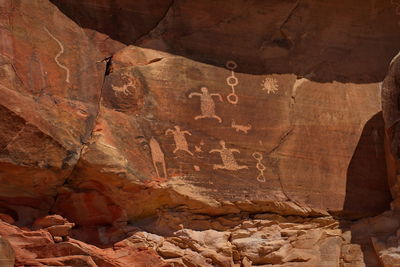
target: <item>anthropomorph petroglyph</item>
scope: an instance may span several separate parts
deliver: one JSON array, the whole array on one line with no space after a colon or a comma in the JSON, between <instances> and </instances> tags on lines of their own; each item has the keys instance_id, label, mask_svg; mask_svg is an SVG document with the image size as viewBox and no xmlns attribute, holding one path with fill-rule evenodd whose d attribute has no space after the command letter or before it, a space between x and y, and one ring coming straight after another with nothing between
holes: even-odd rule
<instances>
[{"instance_id":1,"label":"anthropomorph petroglyph","mask_svg":"<svg viewBox=\"0 0 400 267\"><path fill-rule=\"evenodd\" d=\"M242 125L236 124L235 120L232 120L231 127L237 131L235 132L240 132L240 131L246 134L248 133L248 131L252 129L252 126L250 124L246 125Z\"/></svg>"},{"instance_id":2,"label":"anthropomorph petroglyph","mask_svg":"<svg viewBox=\"0 0 400 267\"><path fill-rule=\"evenodd\" d=\"M152 137L150 140L149 144L150 146L152 159L154 167L156 171L158 177L161 177L157 164L160 164L162 168L164 178L167 178L167 172L166 167L164 154L157 140Z\"/></svg>"},{"instance_id":3,"label":"anthropomorph petroglyph","mask_svg":"<svg viewBox=\"0 0 400 267\"><path fill-rule=\"evenodd\" d=\"M226 148L226 142L222 140L219 142L221 146L221 149L214 149L209 151L209 153L216 153L214 152L220 153L223 165L214 165L213 168L216 169L224 169L233 171L243 169L248 169L248 167L243 165L243 166L238 165L233 154L234 153L240 153L240 151L236 149L230 149Z\"/></svg>"},{"instance_id":4,"label":"anthropomorph petroglyph","mask_svg":"<svg viewBox=\"0 0 400 267\"><path fill-rule=\"evenodd\" d=\"M227 84L231 87L231 92L227 97L227 101L232 104L237 104L239 100L238 96L235 91L235 85L236 87L239 83L239 81L235 74L234 70L237 68L237 63L233 61L228 61L226 64L226 68L230 70L231 70L231 76L229 76L226 80Z\"/></svg>"},{"instance_id":5,"label":"anthropomorph petroglyph","mask_svg":"<svg viewBox=\"0 0 400 267\"><path fill-rule=\"evenodd\" d=\"M201 89L201 93L191 93L188 98L192 98L194 96L198 96L200 97L200 101L201 115L195 117L194 119L196 120L206 118L213 118L217 119L221 124L222 120L219 116L216 115L215 110L215 103L212 97L214 96L218 97L221 102L223 101L222 97L220 94L212 93L211 95L206 87L202 87Z\"/></svg>"},{"instance_id":6,"label":"anthropomorph petroglyph","mask_svg":"<svg viewBox=\"0 0 400 267\"><path fill-rule=\"evenodd\" d=\"M257 180L260 182L266 182L265 175L264 177L264 172L266 169L265 165L262 164L263 157L261 153L259 152L255 152L252 154L253 158L257 161L256 167L259 171L259 176L258 174Z\"/></svg>"},{"instance_id":7,"label":"anthropomorph petroglyph","mask_svg":"<svg viewBox=\"0 0 400 267\"><path fill-rule=\"evenodd\" d=\"M60 50L54 58L55 61L58 66L66 71L66 77L65 81L68 83L70 83L70 72L69 68L64 65L63 64L59 62L59 58L64 52L64 47L62 43L45 27L44 26L44 30L48 33L50 37L56 41L60 48Z\"/></svg>"},{"instance_id":8,"label":"anthropomorph petroglyph","mask_svg":"<svg viewBox=\"0 0 400 267\"><path fill-rule=\"evenodd\" d=\"M180 150L188 153L193 156L193 154L189 149L188 144L186 139L185 134L190 135L192 134L188 131L181 131L181 130L179 126L174 126L175 129L169 129L165 132L165 136L166 135L172 134L174 138L176 149L172 152L175 153Z\"/></svg>"},{"instance_id":9,"label":"anthropomorph petroglyph","mask_svg":"<svg viewBox=\"0 0 400 267\"><path fill-rule=\"evenodd\" d=\"M272 77L267 77L261 82L262 90L267 91L268 94L273 93L275 94L278 90L278 84L276 79Z\"/></svg>"},{"instance_id":10,"label":"anthropomorph petroglyph","mask_svg":"<svg viewBox=\"0 0 400 267\"><path fill-rule=\"evenodd\" d=\"M118 93L124 93L122 94L127 95L131 94L131 91L129 89L129 88L133 88L134 89L138 86L138 82L136 78L129 74L125 75L124 73L122 76L122 80L127 80L129 81L122 86L121 87L119 86L112 85L112 89L113 89L116 96L117 96Z\"/></svg>"}]
</instances>

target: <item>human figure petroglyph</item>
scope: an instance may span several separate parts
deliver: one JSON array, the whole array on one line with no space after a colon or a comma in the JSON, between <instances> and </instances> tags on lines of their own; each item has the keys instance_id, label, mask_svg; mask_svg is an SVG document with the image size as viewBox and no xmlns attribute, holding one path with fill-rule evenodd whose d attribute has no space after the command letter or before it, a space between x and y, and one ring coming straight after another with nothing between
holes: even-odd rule
<instances>
[{"instance_id":1,"label":"human figure petroglyph","mask_svg":"<svg viewBox=\"0 0 400 267\"><path fill-rule=\"evenodd\" d=\"M259 152L255 152L252 154L253 158L257 161L256 167L259 171L259 176L258 174L257 180L260 182L266 182L266 179L264 175L264 170L265 172L266 168L264 164L262 164L263 157L261 153Z\"/></svg>"},{"instance_id":2,"label":"human figure petroglyph","mask_svg":"<svg viewBox=\"0 0 400 267\"><path fill-rule=\"evenodd\" d=\"M156 171L158 177L161 177L158 168L157 163L161 164L163 171L164 178L167 178L167 172L166 167L164 154L160 146L160 145L156 139L152 137L149 142L151 153L153 164Z\"/></svg>"},{"instance_id":3,"label":"human figure petroglyph","mask_svg":"<svg viewBox=\"0 0 400 267\"><path fill-rule=\"evenodd\" d=\"M55 61L57 65L66 71L66 77L65 81L68 83L70 83L70 71L68 67L59 62L59 58L64 52L64 47L62 43L45 27L44 26L44 30L48 33L50 37L56 41L60 48L60 50L54 58Z\"/></svg>"},{"instance_id":4,"label":"human figure petroglyph","mask_svg":"<svg viewBox=\"0 0 400 267\"><path fill-rule=\"evenodd\" d=\"M237 63L231 60L226 62L226 68L230 70L231 70L231 76L227 77L226 81L227 83L231 88L231 92L227 97L227 101L232 104L237 104L239 100L238 96L235 91L235 85L236 87L239 83L239 81L235 74L234 70L237 68Z\"/></svg>"},{"instance_id":5,"label":"human figure petroglyph","mask_svg":"<svg viewBox=\"0 0 400 267\"><path fill-rule=\"evenodd\" d=\"M221 102L223 101L222 96L217 93L212 93L211 95L206 87L202 87L201 89L201 93L197 93L195 92L190 94L188 98L192 98L194 96L199 96L200 98L200 102L201 114L203 115L196 116L194 119L196 120L206 118L213 118L217 119L220 123L222 123L222 119L218 116L216 115L215 110L215 103L212 97L217 96Z\"/></svg>"},{"instance_id":6,"label":"human figure petroglyph","mask_svg":"<svg viewBox=\"0 0 400 267\"><path fill-rule=\"evenodd\" d=\"M131 91L128 89L131 88L135 89L138 83L136 78L129 74L127 75L122 75L122 79L123 78L128 80L128 83L127 83L120 87L121 86L118 86L112 85L112 89L113 89L116 96L117 96L118 93L122 93L127 96L127 95L131 94Z\"/></svg>"},{"instance_id":7,"label":"human figure petroglyph","mask_svg":"<svg viewBox=\"0 0 400 267\"><path fill-rule=\"evenodd\" d=\"M209 151L209 153L216 153L214 152L220 153L223 165L220 165L216 164L212 167L215 169L223 169L235 171L236 170L244 169L248 169L248 167L243 165L243 166L238 165L233 154L234 153L239 153L241 152L237 149L230 149L226 148L226 142L222 140L219 142L222 148L220 149L214 149Z\"/></svg>"},{"instance_id":8,"label":"human figure petroglyph","mask_svg":"<svg viewBox=\"0 0 400 267\"><path fill-rule=\"evenodd\" d=\"M176 149L172 152L175 153L180 150L189 153L192 157L193 155L193 154L189 149L189 147L186 139L185 134L191 136L191 133L188 131L181 131L180 127L178 126L174 126L175 130L171 129L169 129L165 132L165 136L166 135L172 134L174 138Z\"/></svg>"},{"instance_id":9,"label":"human figure petroglyph","mask_svg":"<svg viewBox=\"0 0 400 267\"><path fill-rule=\"evenodd\" d=\"M235 129L237 131L235 132L240 132L240 131L246 134L248 133L248 131L252 129L252 126L250 124L246 125L242 125L236 124L235 120L232 120L231 127Z\"/></svg>"},{"instance_id":10,"label":"human figure petroglyph","mask_svg":"<svg viewBox=\"0 0 400 267\"><path fill-rule=\"evenodd\" d=\"M272 93L274 94L279 90L277 80L274 78L270 77L266 77L262 82L261 84L262 88L262 90L267 91L268 94Z\"/></svg>"}]
</instances>

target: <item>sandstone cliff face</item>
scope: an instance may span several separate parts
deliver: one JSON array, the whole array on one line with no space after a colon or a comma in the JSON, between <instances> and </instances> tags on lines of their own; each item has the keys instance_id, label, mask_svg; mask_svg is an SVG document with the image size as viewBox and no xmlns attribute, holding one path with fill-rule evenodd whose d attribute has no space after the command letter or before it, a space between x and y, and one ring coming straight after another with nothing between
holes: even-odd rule
<instances>
[{"instance_id":1,"label":"sandstone cliff face","mask_svg":"<svg viewBox=\"0 0 400 267\"><path fill-rule=\"evenodd\" d=\"M22 265L128 266L318 266L395 266L397 259L398 202L396 143L397 133L397 60L393 63L383 86L383 118L381 104L381 82L393 57L399 49L400 33L397 3L387 1L268 1L234 1L228 5L219 1L124 1L0 0L0 177L2 184L0 191L1 235L9 241L16 254L17 263ZM36 229L37 220L49 214L59 214L75 224L52 228ZM392 211L377 215L387 210L393 194ZM71 253L66 252L69 246L81 248ZM46 255L37 251L45 248L49 251ZM101 246L104 250L83 243Z\"/></svg>"}]
</instances>

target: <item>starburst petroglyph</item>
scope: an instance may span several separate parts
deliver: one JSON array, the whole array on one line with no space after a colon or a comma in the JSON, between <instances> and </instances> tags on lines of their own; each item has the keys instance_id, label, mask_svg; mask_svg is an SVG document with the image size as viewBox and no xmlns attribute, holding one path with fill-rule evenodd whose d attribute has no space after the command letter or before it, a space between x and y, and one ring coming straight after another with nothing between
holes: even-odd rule
<instances>
[{"instance_id":1,"label":"starburst petroglyph","mask_svg":"<svg viewBox=\"0 0 400 267\"><path fill-rule=\"evenodd\" d=\"M200 104L201 114L203 115L196 116L194 119L196 120L206 118L212 118L216 119L221 123L222 123L222 119L218 116L216 115L215 110L215 103L212 97L214 96L218 97L221 102L223 101L222 97L220 94L212 93L211 95L206 87L202 87L201 89L201 93L191 93L188 98L192 98L194 96L199 96L200 98Z\"/></svg>"},{"instance_id":2,"label":"starburst petroglyph","mask_svg":"<svg viewBox=\"0 0 400 267\"><path fill-rule=\"evenodd\" d=\"M189 148L185 135L190 135L192 134L188 131L181 131L181 128L178 126L174 126L175 129L169 129L165 132L165 136L166 135L172 134L174 138L176 149L172 152L175 153L180 150L186 152L192 156L193 156L193 154L189 149Z\"/></svg>"},{"instance_id":3,"label":"starburst petroglyph","mask_svg":"<svg viewBox=\"0 0 400 267\"><path fill-rule=\"evenodd\" d=\"M278 83L276 79L272 77L267 77L261 82L262 90L267 91L268 94L273 93L275 94L278 90Z\"/></svg>"},{"instance_id":4,"label":"starburst petroglyph","mask_svg":"<svg viewBox=\"0 0 400 267\"><path fill-rule=\"evenodd\" d=\"M215 169L224 169L234 171L242 169L248 169L248 167L243 165L238 165L234 156L233 153L240 153L240 151L236 149L230 149L226 148L226 142L222 140L220 141L221 149L214 149L209 151L209 153L216 153L214 152L220 153L223 165L220 165L216 164L212 167Z\"/></svg>"}]
</instances>

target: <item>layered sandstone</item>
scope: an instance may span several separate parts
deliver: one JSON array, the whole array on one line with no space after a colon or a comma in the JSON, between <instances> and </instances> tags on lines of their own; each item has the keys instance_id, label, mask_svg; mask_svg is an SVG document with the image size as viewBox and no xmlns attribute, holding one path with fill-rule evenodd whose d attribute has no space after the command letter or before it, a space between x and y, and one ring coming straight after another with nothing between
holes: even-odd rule
<instances>
[{"instance_id":1,"label":"layered sandstone","mask_svg":"<svg viewBox=\"0 0 400 267\"><path fill-rule=\"evenodd\" d=\"M331 1L327 3L315 1L234 1L227 6L217 1L124 1L0 0L0 188L1 235L10 242L18 264L91 266L215 266L371 266L397 264L398 195L397 176L397 60L393 63L383 86L383 118L381 104L381 85L391 59L397 52L400 39L396 4L389 1ZM13 252L5 245L5 260L13 261Z\"/></svg>"}]
</instances>

